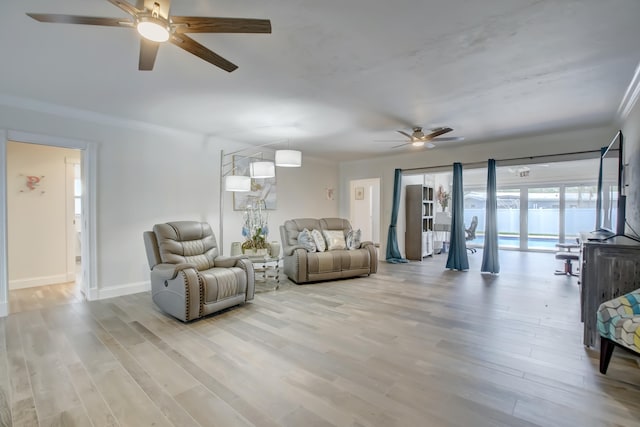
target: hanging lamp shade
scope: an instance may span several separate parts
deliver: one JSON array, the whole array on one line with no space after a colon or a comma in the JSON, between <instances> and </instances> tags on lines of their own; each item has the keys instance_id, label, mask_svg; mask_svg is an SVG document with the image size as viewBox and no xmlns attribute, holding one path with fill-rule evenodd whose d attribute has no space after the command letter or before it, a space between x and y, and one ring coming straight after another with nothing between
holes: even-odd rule
<instances>
[{"instance_id":1,"label":"hanging lamp shade","mask_svg":"<svg viewBox=\"0 0 640 427\"><path fill-rule=\"evenodd\" d=\"M302 159L302 152L295 150L277 150L275 153L275 162L276 166L283 167L301 167Z\"/></svg>"},{"instance_id":2,"label":"hanging lamp shade","mask_svg":"<svg viewBox=\"0 0 640 427\"><path fill-rule=\"evenodd\" d=\"M231 175L225 178L225 191L243 192L247 192L251 190L251 178L247 176Z\"/></svg>"},{"instance_id":3,"label":"hanging lamp shade","mask_svg":"<svg viewBox=\"0 0 640 427\"><path fill-rule=\"evenodd\" d=\"M253 178L270 178L275 177L275 164L270 161L257 161L250 163L250 176Z\"/></svg>"}]
</instances>

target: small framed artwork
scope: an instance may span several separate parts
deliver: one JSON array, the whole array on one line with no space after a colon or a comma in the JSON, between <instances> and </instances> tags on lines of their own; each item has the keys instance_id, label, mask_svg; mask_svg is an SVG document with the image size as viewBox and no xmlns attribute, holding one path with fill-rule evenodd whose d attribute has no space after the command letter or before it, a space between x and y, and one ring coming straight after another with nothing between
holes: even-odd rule
<instances>
[{"instance_id":1,"label":"small framed artwork","mask_svg":"<svg viewBox=\"0 0 640 427\"><path fill-rule=\"evenodd\" d=\"M355 200L364 200L364 187L355 187Z\"/></svg>"}]
</instances>

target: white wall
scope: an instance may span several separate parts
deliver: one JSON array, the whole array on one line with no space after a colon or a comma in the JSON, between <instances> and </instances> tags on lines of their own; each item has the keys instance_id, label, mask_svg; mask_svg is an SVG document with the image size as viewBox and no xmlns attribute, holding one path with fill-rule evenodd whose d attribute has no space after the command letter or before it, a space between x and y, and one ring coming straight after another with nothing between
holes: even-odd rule
<instances>
[{"instance_id":1,"label":"white wall","mask_svg":"<svg viewBox=\"0 0 640 427\"><path fill-rule=\"evenodd\" d=\"M340 188L348 188L349 182L356 179L379 177L382 183L382 192L381 254L386 253L386 239L390 218L393 189L394 168L408 169L451 165L455 162L469 163L484 162L491 157L497 160L531 156L561 154L579 151L596 150L610 141L615 132L614 127L597 127L556 133L468 145L447 147L443 145L431 150L412 151L408 149L401 154L370 159L340 163ZM340 216L348 216L349 203L343 191L340 196ZM399 246L402 251L405 244L402 238L405 231L401 216L399 216L397 233ZM401 206L405 203L401 199ZM405 179L403 186L407 184Z\"/></svg>"},{"instance_id":2,"label":"white wall","mask_svg":"<svg viewBox=\"0 0 640 427\"><path fill-rule=\"evenodd\" d=\"M30 144L24 144L9 142L7 146L7 165L8 239L9 283L11 289L65 282L69 280L68 271L67 228L71 226L67 210L66 158L79 160L80 152L76 150ZM27 176L35 176L41 181L31 189L27 185Z\"/></svg>"},{"instance_id":3,"label":"white wall","mask_svg":"<svg viewBox=\"0 0 640 427\"><path fill-rule=\"evenodd\" d=\"M635 233L627 227L626 233L632 235L640 232L640 102L636 102L635 106L630 113L624 122L622 128L624 139L624 145L623 149L625 157L626 169L625 178L628 185L625 190L627 195L626 212L626 217L627 223L631 226Z\"/></svg>"},{"instance_id":4,"label":"white wall","mask_svg":"<svg viewBox=\"0 0 640 427\"><path fill-rule=\"evenodd\" d=\"M93 114L60 109L65 118L48 106L15 107L0 104L0 128L94 142L98 143L97 156L97 276L98 297L110 296L143 290L148 286L149 272L141 233L157 223L173 220L208 220L216 231L219 217L219 178L220 150L233 148L234 144L195 134L115 120ZM278 168L278 210L272 214L270 240L279 240L277 226L287 218L302 216L337 216L337 200L325 200L325 186L337 187L338 167L330 163L303 158L303 167L299 169ZM225 226L228 230L224 250L228 253L233 230L240 236L241 214L225 208ZM235 225L229 217L238 220ZM230 198L225 205L230 208Z\"/></svg>"}]
</instances>

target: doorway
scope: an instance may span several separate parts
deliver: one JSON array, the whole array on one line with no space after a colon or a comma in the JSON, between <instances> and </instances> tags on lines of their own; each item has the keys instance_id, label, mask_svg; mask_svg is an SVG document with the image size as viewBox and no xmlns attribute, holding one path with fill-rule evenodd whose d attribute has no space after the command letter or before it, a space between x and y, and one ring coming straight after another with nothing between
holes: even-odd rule
<instances>
[{"instance_id":1,"label":"doorway","mask_svg":"<svg viewBox=\"0 0 640 427\"><path fill-rule=\"evenodd\" d=\"M34 225L35 237L30 237L26 244L31 246L33 257L14 259L17 263L10 262L9 230L9 207L10 193L21 195L28 211L29 205L35 208L42 208L42 201L48 198L53 198L54 187L47 187L54 184L55 178L41 171L47 170L40 164L34 164L33 168L21 166L22 170L18 172L8 167L8 146L14 142L33 147L37 145L51 149L60 148L78 150L79 157L68 163L62 162L62 189L55 192L72 193L75 178L76 164L79 164L82 193L78 196L80 201L80 254L81 264L78 272L75 267L75 242L71 241L67 244L67 238L73 231L73 218L75 214L75 195L64 199L62 210L63 221L71 218L70 224L62 226L64 244L63 255L64 268L53 274L40 273L29 277L13 277L13 286L17 283L25 288L62 277L80 282L79 290L82 298L92 300L97 296L95 257L95 182L96 144L88 142L8 130L0 130L0 176L4 177L5 184L0 186L0 265L0 316L6 316L9 312L10 265L13 271L27 271L35 265L37 261L35 256L43 240L51 237L48 232L43 232ZM73 180L69 182L68 177L73 176ZM38 231L44 234L38 236Z\"/></svg>"},{"instance_id":2,"label":"doorway","mask_svg":"<svg viewBox=\"0 0 640 427\"><path fill-rule=\"evenodd\" d=\"M350 183L350 220L353 229L361 229L361 241L371 241L377 244L380 240L380 178L353 180Z\"/></svg>"}]
</instances>

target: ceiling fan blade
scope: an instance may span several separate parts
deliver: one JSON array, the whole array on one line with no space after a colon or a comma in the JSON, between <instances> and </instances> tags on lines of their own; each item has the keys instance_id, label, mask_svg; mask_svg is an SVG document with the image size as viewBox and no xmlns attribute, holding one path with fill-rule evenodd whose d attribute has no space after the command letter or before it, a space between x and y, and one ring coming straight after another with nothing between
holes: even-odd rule
<instances>
[{"instance_id":1,"label":"ceiling fan blade","mask_svg":"<svg viewBox=\"0 0 640 427\"><path fill-rule=\"evenodd\" d=\"M397 132L405 136L411 140L412 141L414 140L413 136L403 131L399 130Z\"/></svg>"},{"instance_id":2,"label":"ceiling fan blade","mask_svg":"<svg viewBox=\"0 0 640 427\"><path fill-rule=\"evenodd\" d=\"M436 145L430 142L426 142L425 145L428 149L435 148L436 146Z\"/></svg>"},{"instance_id":3,"label":"ceiling fan blade","mask_svg":"<svg viewBox=\"0 0 640 427\"><path fill-rule=\"evenodd\" d=\"M152 70L154 65L160 43L154 42L141 37L140 42L139 70L144 71L148 71Z\"/></svg>"},{"instance_id":4,"label":"ceiling fan blade","mask_svg":"<svg viewBox=\"0 0 640 427\"><path fill-rule=\"evenodd\" d=\"M140 10L129 3L125 1L121 0L106 0L108 1L127 13L133 16L135 16L138 14L143 12L144 11Z\"/></svg>"},{"instance_id":5,"label":"ceiling fan blade","mask_svg":"<svg viewBox=\"0 0 640 427\"><path fill-rule=\"evenodd\" d=\"M462 137L437 137L430 140L433 141L438 142L457 141L462 141L466 138Z\"/></svg>"},{"instance_id":6,"label":"ceiling fan blade","mask_svg":"<svg viewBox=\"0 0 640 427\"><path fill-rule=\"evenodd\" d=\"M237 66L224 58L218 55L194 40L184 34L174 35L173 34L170 39L171 43L192 54L226 71L231 72L238 68Z\"/></svg>"},{"instance_id":7,"label":"ceiling fan blade","mask_svg":"<svg viewBox=\"0 0 640 427\"><path fill-rule=\"evenodd\" d=\"M26 14L39 22L52 23L81 24L87 25L132 27L134 22L119 18L113 18L95 17L57 14L50 14L28 13Z\"/></svg>"},{"instance_id":8,"label":"ceiling fan blade","mask_svg":"<svg viewBox=\"0 0 640 427\"><path fill-rule=\"evenodd\" d=\"M408 142L394 146L390 147L393 149L403 147L407 145L410 145L414 143L412 142Z\"/></svg>"},{"instance_id":9,"label":"ceiling fan blade","mask_svg":"<svg viewBox=\"0 0 640 427\"><path fill-rule=\"evenodd\" d=\"M436 137L450 132L454 130L452 128L444 127L445 128L440 128L432 129L430 134L426 135L424 139L426 140L430 140Z\"/></svg>"},{"instance_id":10,"label":"ceiling fan blade","mask_svg":"<svg viewBox=\"0 0 640 427\"><path fill-rule=\"evenodd\" d=\"M175 31L178 33L272 33L271 20L263 19L227 18L205 17L172 16L172 23L176 25Z\"/></svg>"}]
</instances>

